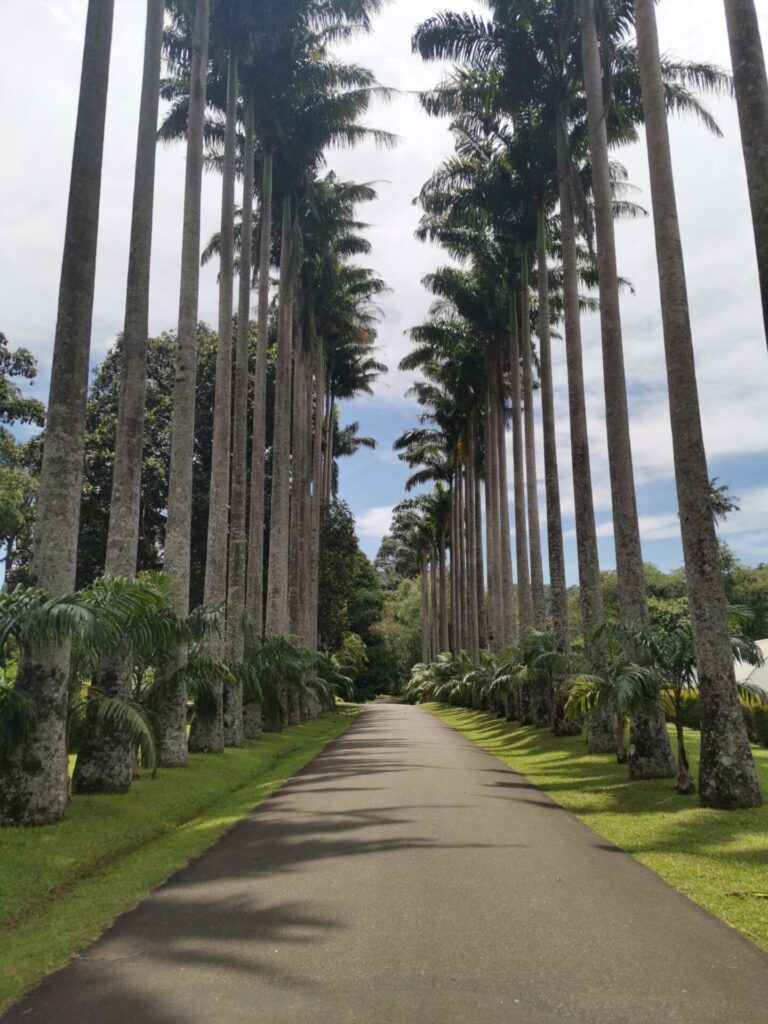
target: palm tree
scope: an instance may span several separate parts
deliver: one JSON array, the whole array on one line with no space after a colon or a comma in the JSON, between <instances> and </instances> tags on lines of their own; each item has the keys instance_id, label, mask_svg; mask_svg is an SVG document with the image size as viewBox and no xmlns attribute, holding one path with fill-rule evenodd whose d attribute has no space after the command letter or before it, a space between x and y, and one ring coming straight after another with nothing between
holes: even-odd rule
<instances>
[{"instance_id":1,"label":"palm tree","mask_svg":"<svg viewBox=\"0 0 768 1024\"><path fill-rule=\"evenodd\" d=\"M765 330L768 342L768 184L764 170L768 163L768 83L755 0L724 0L734 77L734 82L747 175L757 253Z\"/></svg>"},{"instance_id":2,"label":"palm tree","mask_svg":"<svg viewBox=\"0 0 768 1024\"><path fill-rule=\"evenodd\" d=\"M169 481L168 514L165 539L165 570L178 581L177 612L182 619L188 614L191 564L191 530L196 371L196 347L200 257L200 219L208 59L210 0L195 0L190 45L189 98L178 333ZM166 767L183 767L187 760L186 696L182 684L168 693L158 710L163 730L161 764ZM183 31L187 24L179 15L176 26ZM179 651L179 662L183 664L183 652Z\"/></svg>"},{"instance_id":3,"label":"palm tree","mask_svg":"<svg viewBox=\"0 0 768 1024\"><path fill-rule=\"evenodd\" d=\"M608 134L602 71L594 0L587 0L581 6L581 32L584 79L587 103L599 275L601 329L605 402L617 574L621 614L624 621L641 626L648 621L643 562L635 488L623 352L618 273L614 229L614 200L608 149ZM671 753L661 707L649 714L637 714L633 717L629 767L632 778L667 777L671 770Z\"/></svg>"},{"instance_id":4,"label":"palm tree","mask_svg":"<svg viewBox=\"0 0 768 1024\"><path fill-rule=\"evenodd\" d=\"M618 764L626 764L628 757L625 736L628 717L644 707L652 706L658 701L658 689L647 670L628 660L621 645L600 643L595 637L602 631L598 630L592 637L593 653L599 645L603 649L593 659L596 666L595 671L579 674L572 680L565 706L566 717L577 718L594 713L598 708L615 720L615 751Z\"/></svg>"},{"instance_id":5,"label":"palm tree","mask_svg":"<svg viewBox=\"0 0 768 1024\"><path fill-rule=\"evenodd\" d=\"M220 0L213 9L212 38L213 48L220 50L226 61L226 99L225 134L222 169L222 203L221 210L218 335L216 365L213 430L204 601L207 606L218 605L227 599L228 536L230 497L230 454L232 423L232 323L234 288L234 235L238 100L238 50L247 31L244 8ZM217 715L204 719L195 715L189 737L189 750L196 752L221 753L225 745L223 694L222 688ZM224 654L224 637L217 640L211 656L220 657ZM239 742L238 713L234 717L232 740ZM252 213L243 209L244 219Z\"/></svg>"},{"instance_id":6,"label":"palm tree","mask_svg":"<svg viewBox=\"0 0 768 1024\"><path fill-rule=\"evenodd\" d=\"M577 540L584 635L588 635L602 620L602 597L597 547L583 378L578 281L579 274L573 189L576 175L569 131L572 99L574 55L567 39L560 38L561 10L549 3L537 9L540 21L533 30L527 13L519 12L515 5L501 11L494 3L494 21L485 24L471 15L435 15L417 30L413 45L425 59L451 58L463 63L440 87L424 99L428 110L436 114L461 112L487 119L488 108L511 117L534 107L549 126L552 147L558 154L563 262L565 326Z\"/></svg>"},{"instance_id":7,"label":"palm tree","mask_svg":"<svg viewBox=\"0 0 768 1024\"><path fill-rule=\"evenodd\" d=\"M227 659L231 662L243 662L245 653L245 635L243 617L246 610L246 596L248 549L247 542L247 443L249 374L250 368L250 305L252 265L255 140L253 106L246 101L245 132L243 151L243 192L239 278L235 390L233 408L231 507L229 563L227 578ZM223 716L225 746L242 746L245 738L242 691L237 688L225 690Z\"/></svg>"},{"instance_id":8,"label":"palm tree","mask_svg":"<svg viewBox=\"0 0 768 1024\"><path fill-rule=\"evenodd\" d=\"M547 517L547 527L553 634L558 651L566 655L570 649L570 637L558 465L552 370L549 274L546 214L542 208L538 210L537 275L539 305L538 314L538 329L540 348L540 369Z\"/></svg>"},{"instance_id":9,"label":"palm tree","mask_svg":"<svg viewBox=\"0 0 768 1024\"><path fill-rule=\"evenodd\" d=\"M165 0L148 0L143 73L139 120L123 348L123 360L105 569L105 576L129 577L135 574L138 549L146 386L149 295L157 125ZM79 750L73 785L74 791L84 791L80 781L87 775L87 792L126 792L131 785L132 771L128 738L115 732L105 733L87 729ZM130 696L131 684L130 673L124 659L116 658L99 673L97 686L104 695L126 698Z\"/></svg>"},{"instance_id":10,"label":"palm tree","mask_svg":"<svg viewBox=\"0 0 768 1024\"><path fill-rule=\"evenodd\" d=\"M283 204L282 237L278 302L277 363L275 389L275 413L272 455L272 488L269 545L269 559L265 632L267 636L286 636L290 630L288 594L290 479L289 475L290 453L291 376L295 263L294 253L296 229L290 198L286 197Z\"/></svg>"},{"instance_id":11,"label":"palm tree","mask_svg":"<svg viewBox=\"0 0 768 1024\"><path fill-rule=\"evenodd\" d=\"M295 204L305 183L319 164L326 145L349 144L368 138L390 145L395 141L389 134L365 129L356 122L367 108L375 87L373 76L361 68L318 64L317 58L308 56L302 89L296 99L303 99L290 124L283 126L290 134L281 153L283 172L280 177L285 188L283 226L283 253L286 261L281 263L281 286L278 298L278 331L269 558L266 619L266 635L283 635L290 628L288 591L290 488L291 367L293 347L293 305L299 272L293 258L299 224ZM322 89L312 88L322 71Z\"/></svg>"},{"instance_id":12,"label":"palm tree","mask_svg":"<svg viewBox=\"0 0 768 1024\"><path fill-rule=\"evenodd\" d=\"M697 654L702 713L702 751L700 773L700 796L702 804L726 809L760 804L761 792L736 691L726 599L720 568L716 533L710 502L710 482L702 432L682 246L678 216L654 0L635 0L634 9L650 172L677 488L693 635Z\"/></svg>"},{"instance_id":13,"label":"palm tree","mask_svg":"<svg viewBox=\"0 0 768 1024\"><path fill-rule=\"evenodd\" d=\"M259 279L257 322L258 329L257 346L254 370L254 418L253 423L250 506L246 595L247 607L249 613L262 631L264 619L264 582L263 578L264 546L265 485L264 470L266 442L268 333L269 329L269 298L273 205L273 159L271 153L264 157L260 212Z\"/></svg>"},{"instance_id":14,"label":"palm tree","mask_svg":"<svg viewBox=\"0 0 768 1024\"><path fill-rule=\"evenodd\" d=\"M531 331L529 270L529 249L524 245L521 256L521 341L523 400L525 431L525 456L531 583L531 624L540 632L546 629L546 618L538 497L538 480L534 412L533 361Z\"/></svg>"},{"instance_id":15,"label":"palm tree","mask_svg":"<svg viewBox=\"0 0 768 1024\"><path fill-rule=\"evenodd\" d=\"M623 351L614 224L614 186L608 152L609 124L614 138L634 137L633 123L625 117L623 125L606 101L613 87L610 77L603 74L599 44L596 1L589 0L581 6L581 41L588 114L599 279L606 417L620 611L624 622L644 625L648 618L630 436ZM667 777L673 763L660 707L650 715L640 714L633 718L629 764L632 777ZM685 89L686 82L716 86L718 82L717 70L701 65L676 64L665 58L665 75L683 85L675 90L673 106L694 111L710 123L700 105ZM618 91L631 92L636 77L634 51L621 45L613 59ZM631 4L624 2L601 11L606 36L626 31L632 23Z\"/></svg>"},{"instance_id":16,"label":"palm tree","mask_svg":"<svg viewBox=\"0 0 768 1024\"><path fill-rule=\"evenodd\" d=\"M113 0L89 0L77 118L42 469L38 496L32 576L37 586L54 597L72 591L75 580L85 418L106 109L114 6ZM36 722L22 744L1 767L0 823L36 825L61 820L69 795L66 741L67 643L27 645L22 651L15 690L33 704Z\"/></svg>"}]
</instances>

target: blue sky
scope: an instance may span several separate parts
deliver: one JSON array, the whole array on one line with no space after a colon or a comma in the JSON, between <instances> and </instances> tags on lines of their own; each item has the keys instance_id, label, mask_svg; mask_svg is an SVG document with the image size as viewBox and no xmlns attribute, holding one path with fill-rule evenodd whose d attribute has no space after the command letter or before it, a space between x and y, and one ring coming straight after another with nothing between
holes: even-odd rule
<instances>
[{"instance_id":1,"label":"blue sky","mask_svg":"<svg viewBox=\"0 0 768 1024\"><path fill-rule=\"evenodd\" d=\"M710 471L741 497L742 510L722 532L745 562L768 561L768 431L766 427L768 356L762 329L748 204L735 110L730 100L711 103L726 139L714 139L693 123L672 122L672 137ZM30 346L41 363L37 393L45 398L53 335L86 0L5 0L0 7L0 35L11 42L0 68L4 146L0 181L0 328L14 344ZM390 284L380 336L381 358L394 370L408 348L404 331L424 318L430 302L419 281L443 259L439 252L412 239L419 213L410 203L431 170L451 149L446 125L423 115L413 93L432 84L441 72L411 56L409 42L415 24L440 7L483 10L470 0L395 0L380 18L372 37L354 42L349 54L375 69L381 81L402 91L390 105L376 105L367 121L399 133L402 143L394 153L369 149L329 154L329 166L348 178L378 182L380 198L365 211L374 248L370 262ZM622 224L618 231L620 271L635 285L636 294L622 299L634 453L645 557L668 569L681 563L652 227L649 220ZM93 361L101 358L122 325L143 30L142 6L134 0L117 0L109 103L93 338ZM362 431L379 439L379 449L342 463L341 491L357 516L362 547L373 556L389 523L390 509L402 498L406 472L391 451L392 440L415 421L417 409L405 396L411 378L395 372L379 385L375 395L344 408L344 420L360 420ZM150 320L153 333L175 326L177 311L184 152L179 146L159 154ZM703 58L729 65L722 0L662 0L658 11L662 47L682 57ZM595 495L603 567L613 566L598 317L584 320L584 348ZM561 343L555 345L555 379L569 583L577 582L564 358ZM650 207L646 156L641 145L617 153L640 190L638 202ZM204 188L203 237L217 230L220 204L217 178L207 174ZM202 274L200 318L217 322L216 268L208 267ZM21 78L29 95L23 107L12 97ZM29 76L28 53L37 53L35 73ZM762 3L761 21L768 34L768 4Z\"/></svg>"}]
</instances>

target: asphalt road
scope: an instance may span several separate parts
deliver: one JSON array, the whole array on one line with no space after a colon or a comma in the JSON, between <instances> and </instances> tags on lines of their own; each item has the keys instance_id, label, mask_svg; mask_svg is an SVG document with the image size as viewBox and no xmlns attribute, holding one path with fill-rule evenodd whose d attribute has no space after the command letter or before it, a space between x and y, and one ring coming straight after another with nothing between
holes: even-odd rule
<instances>
[{"instance_id":1,"label":"asphalt road","mask_svg":"<svg viewBox=\"0 0 768 1024\"><path fill-rule=\"evenodd\" d=\"M563 811L523 779L420 708L376 704L298 776L207 852L119 920L102 938L0 1018L3 1024L452 1024L664 1024L763 1024L768 1018L768 957Z\"/></svg>"}]
</instances>

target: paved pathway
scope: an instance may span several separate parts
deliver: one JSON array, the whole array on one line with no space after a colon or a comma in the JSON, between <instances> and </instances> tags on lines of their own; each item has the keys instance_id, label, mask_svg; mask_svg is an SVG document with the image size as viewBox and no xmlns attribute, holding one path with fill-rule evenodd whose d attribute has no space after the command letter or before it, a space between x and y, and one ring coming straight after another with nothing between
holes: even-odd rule
<instances>
[{"instance_id":1,"label":"paved pathway","mask_svg":"<svg viewBox=\"0 0 768 1024\"><path fill-rule=\"evenodd\" d=\"M0 1018L0 1024L472 1024L764 1024L768 1019L768 957L666 886L661 880L601 839L520 777L420 708L376 704L298 776L209 851L121 919L98 942Z\"/></svg>"}]
</instances>

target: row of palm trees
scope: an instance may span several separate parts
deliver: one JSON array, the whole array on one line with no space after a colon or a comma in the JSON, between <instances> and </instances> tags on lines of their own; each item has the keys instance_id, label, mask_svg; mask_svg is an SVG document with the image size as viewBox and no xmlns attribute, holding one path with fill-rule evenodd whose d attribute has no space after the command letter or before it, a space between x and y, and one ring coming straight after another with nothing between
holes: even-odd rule
<instances>
[{"instance_id":1,"label":"row of palm trees","mask_svg":"<svg viewBox=\"0 0 768 1024\"><path fill-rule=\"evenodd\" d=\"M440 243L454 260L424 281L435 298L428 320L412 331L414 347L402 368L422 372L413 392L423 407L419 425L396 442L402 458L415 470L408 487L437 480L435 494L408 500L396 510L394 530L421 557L425 663L442 651L466 651L476 663L483 647L497 653L520 642L530 629L551 630L558 650L567 655L570 645L552 371L553 327L564 324L581 618L587 657L604 616L590 464L580 319L585 308L600 310L607 433L620 617L632 636L643 635L649 625L631 448L619 296L624 283L618 273L614 219L644 214L632 201L625 172L610 151L636 138L644 125L649 158L678 499L702 712L701 800L704 805L727 808L758 804L761 794L739 705L700 415L667 121L670 111L694 114L709 130L719 130L696 93L730 91L732 81L715 67L660 55L654 0L542 0L538 3L490 1L491 18L448 12L434 16L418 28L413 45L425 60L450 59L454 70L421 101L430 113L451 116L456 150L422 189L420 236ZM632 710L629 770L631 778L672 777L675 768L659 697ZM543 581L534 408L536 390L541 398L550 587L547 596ZM616 721L596 708L589 721L590 747L595 750L615 748ZM510 541L506 429L511 417L516 583ZM624 649L629 664L643 657L628 638ZM482 521L481 482L485 491L485 525ZM450 586L446 581L450 547Z\"/></svg>"},{"instance_id":2,"label":"row of palm trees","mask_svg":"<svg viewBox=\"0 0 768 1024\"><path fill-rule=\"evenodd\" d=\"M385 287L375 274L350 259L370 251L355 210L375 196L373 189L321 174L327 147L369 140L391 146L392 136L363 127L360 120L379 88L369 70L333 57L330 46L358 31L368 31L382 0L148 0L123 348L124 354L105 576L129 581L136 575L146 383L150 268L157 126L161 97L170 102L159 137L186 142L180 295L164 567L176 622L189 622L189 608L202 178L206 165L222 172L221 228L207 250L219 260L219 317L204 605L220 625L201 636L198 664L209 667L207 712L195 714L187 736L190 639L183 631L170 642L153 674L164 682L155 695L159 765L185 765L188 751L218 752L262 731L257 687L247 687L248 667L257 663L265 642L292 637L310 652L316 651L319 567L324 510L333 491L335 445L340 438L336 402L369 388L383 368L374 357L376 297ZM89 0L56 334L31 573L39 606L60 617L60 600L74 590L104 132L114 0ZM61 819L69 797L67 734L73 633L40 629L19 633L18 673L0 703L26 722L2 757L0 823L45 824ZM76 777L87 792L125 791L132 775L124 770L131 751L131 737L99 713L87 716ZM136 660L127 641L105 646L90 674L92 689L104 701L130 701ZM271 452L267 453L267 362L273 342L276 362ZM256 366L248 365L251 290L258 283ZM318 701L296 699L283 689L291 721L318 711ZM249 380L255 391L252 438L247 436ZM270 271L279 267L279 284L271 304ZM240 179L243 202L235 206Z\"/></svg>"},{"instance_id":3,"label":"row of palm trees","mask_svg":"<svg viewBox=\"0 0 768 1024\"><path fill-rule=\"evenodd\" d=\"M580 735L584 718L598 714L614 725L612 747L598 752L614 754L619 764L627 763L629 756L626 737L628 719L644 708L652 708L661 695L663 710L675 727L677 792L685 796L695 792L685 740L686 707L699 700L699 692L692 632L689 622L655 624L637 633L610 621L591 634L589 658L584 651L560 651L551 634L529 630L519 643L498 653L483 651L475 663L466 652L438 654L433 661L415 665L403 696L414 702L436 701L490 712L527 726L549 729L556 737ZM762 654L754 643L736 637L732 638L733 659L751 665L763 664ZM751 683L741 683L738 689L740 701L748 715L751 708L765 706L765 694ZM627 642L642 655L642 664L631 662L626 655Z\"/></svg>"}]
</instances>

